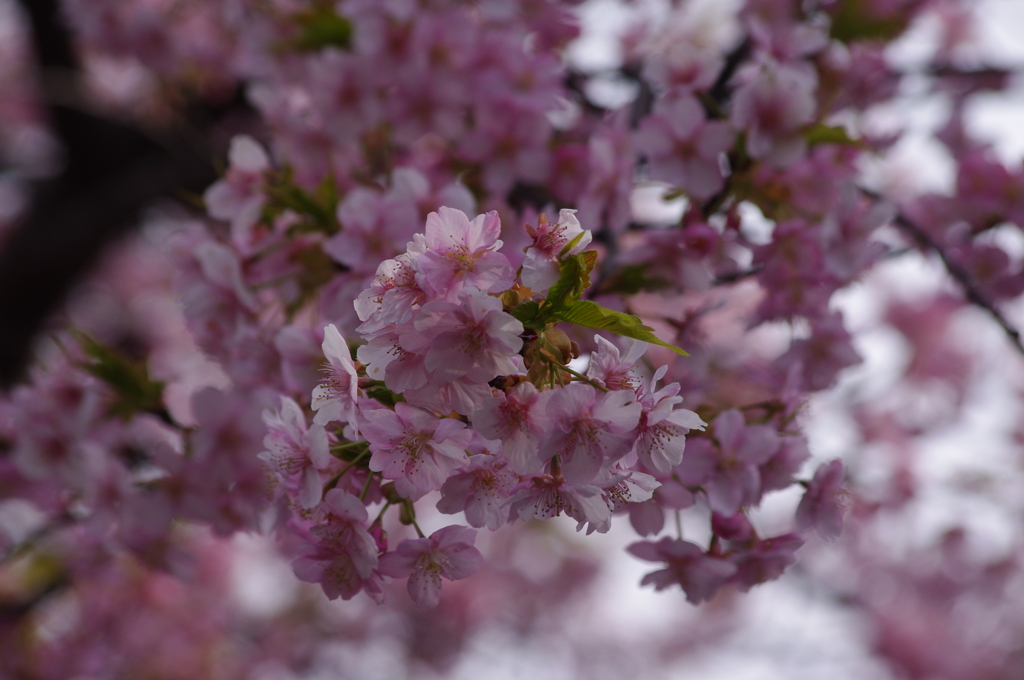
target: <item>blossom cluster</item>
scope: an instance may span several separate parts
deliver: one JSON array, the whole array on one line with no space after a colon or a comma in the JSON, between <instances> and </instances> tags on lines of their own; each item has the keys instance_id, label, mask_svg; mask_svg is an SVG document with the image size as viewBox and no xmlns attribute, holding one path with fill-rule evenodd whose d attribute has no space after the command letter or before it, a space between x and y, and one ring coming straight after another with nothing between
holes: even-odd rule
<instances>
[{"instance_id":1,"label":"blossom cluster","mask_svg":"<svg viewBox=\"0 0 1024 680\"><path fill-rule=\"evenodd\" d=\"M0 564L26 553L62 564L39 592L82 590L131 570L105 556L130 554L152 578L138 577L139 591L171 592L161 572L190 578L191 553L215 554L187 532L198 524L221 536L257 530L274 537L298 579L319 584L327 597L403 603L389 589L403 582L416 605L468 607L445 581L488 582L486 553L506 550L540 521L566 515L580 532L607 532L617 514L640 536L628 553L653 565L643 584L679 589L693 603L776 579L813 535L837 539L848 505L859 519L880 518L914 496L912 466L901 452L886 490L854 478L807 441L808 400L863 360L839 297L896 259L926 252L965 295L891 306L884 321L911 349L902 379L958 414L978 366L947 336L965 303L982 309L1020 343L999 304L1021 296L1024 268L1003 238L1019 231L1024 170L1010 168L968 133L963 114L975 93L1005 88L1005 72L956 69L960 2L755 0L634 7L619 37L620 62L608 71L590 70L573 55L581 28L573 1L321 0L67 0L62 4L83 63L82 93L119 120L182 121L181 100L193 97L211 115L209 156L226 153L227 169L202 195L203 210L166 207L68 306L69 327L41 344L28 380L0 398L1 520L25 507L42 517L39 533L0 530ZM949 107L949 121L936 137L956 168L954 186L932 194L906 184L916 174L891 170L900 134L878 133L870 114L905 91L886 47L922 16L944 25L947 41L921 76ZM88 622L103 604L82 595L82 626L62 639L29 597L26 626L0 630L0 646L42 650L33 677L145 675L150 671L136 653L97 655ZM44 129L21 40L3 44L12 58L0 66L0 103L17 125L0 134L0 153L17 161L26 130ZM896 417L859 405L851 416L868 449L905 450L917 434L939 426L901 403ZM63 641L66 667L46 672L46 653ZM560 588L531 583L519 595L542 600ZM783 499L767 520L759 510L768 496ZM230 623L196 622L231 638ZM866 562L867 540L847 553ZM182 617L161 599L160 616Z\"/></svg>"},{"instance_id":2,"label":"blossom cluster","mask_svg":"<svg viewBox=\"0 0 1024 680\"><path fill-rule=\"evenodd\" d=\"M405 523L416 525L414 504L429 496L442 514L463 514L471 527L496 530L515 520L548 519L565 513L588 532L607 532L615 512L626 513L641 536L660 533L666 508L679 510L694 504L701 490L715 514L716 534L730 545L710 553L682 540L638 544L632 549L639 558L667 561L675 576L650 578L659 588L675 582L697 603L730 582L744 589L779 575L803 541L796 534L760 541L743 513L768 490L787 486L806 453L792 451L769 426L746 426L740 411L723 411L714 421L714 439L699 439L686 450L686 435L707 425L695 412L680 407L679 382L657 387L669 368L665 365L644 381L634 371L648 344L629 337L622 348L599 335L584 375L568 366L580 352L556 321L537 322L561 303L560 290L583 282L573 263L596 261L584 249L593 239L571 210L562 209L554 224L541 215L518 272L501 251L499 216L493 212L470 219L459 210L445 207L427 216L425 234L416 234L404 253L381 263L369 287L355 299L360 340L355 355L334 324L324 328L324 379L311 393L312 424L308 424L297 402L282 396L280 409L265 411L267 451L260 455L273 469L278 496L295 512L289 526L303 539L306 553L294 563L299 578L320 583L328 596L349 598L362 591L379 600L383 577L408 577L410 595L421 605L436 605L444 578L466 578L480 565L472 529L452 525L426 537L404 540L390 553L382 524L389 507L399 506ZM834 535L841 510L834 499L843 468L835 466L827 482L816 477L797 515L801 530L823 523ZM372 524L366 508L383 504ZM678 549L690 557L675 567ZM709 567L718 577L701 576Z\"/></svg>"}]
</instances>

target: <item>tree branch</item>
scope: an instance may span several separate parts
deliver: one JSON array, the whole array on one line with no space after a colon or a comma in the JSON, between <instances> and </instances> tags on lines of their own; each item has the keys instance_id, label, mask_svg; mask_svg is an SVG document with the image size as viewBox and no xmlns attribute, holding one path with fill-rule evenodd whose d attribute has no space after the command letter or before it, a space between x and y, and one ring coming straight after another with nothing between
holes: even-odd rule
<instances>
[{"instance_id":1,"label":"tree branch","mask_svg":"<svg viewBox=\"0 0 1024 680\"><path fill-rule=\"evenodd\" d=\"M917 243L921 249L936 252L948 273L961 287L967 300L971 303L987 311L1002 329L1018 352L1024 356L1024 348L1020 333L1005 317L1002 313L980 290L969 272L952 258L945 250L941 242L901 213L897 213L893 221L896 226ZM861 187L862 194L876 201L883 200L881 195Z\"/></svg>"}]
</instances>

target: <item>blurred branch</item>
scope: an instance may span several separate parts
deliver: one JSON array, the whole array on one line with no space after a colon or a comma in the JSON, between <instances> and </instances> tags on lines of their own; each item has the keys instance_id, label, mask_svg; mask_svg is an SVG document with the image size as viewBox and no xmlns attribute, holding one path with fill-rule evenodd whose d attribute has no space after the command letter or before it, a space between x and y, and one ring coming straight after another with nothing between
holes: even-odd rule
<instances>
[{"instance_id":1,"label":"blurred branch","mask_svg":"<svg viewBox=\"0 0 1024 680\"><path fill-rule=\"evenodd\" d=\"M5 240L0 256L0 387L8 387L23 377L33 342L76 283L93 269L107 245L136 227L141 209L159 196L173 196L182 190L199 193L217 177L209 160L213 153L208 135L219 118L246 105L237 98L221 110L211 110L198 121L198 137L187 123L153 133L93 110L81 94L80 68L72 39L57 0L22 0L22 6L30 19L38 71L44 91L49 91L45 112L52 132L62 147L64 165L59 175L33 183L30 208ZM182 113L195 120L194 111L187 110ZM194 101L185 108L196 108Z\"/></svg>"},{"instance_id":2,"label":"blurred branch","mask_svg":"<svg viewBox=\"0 0 1024 680\"><path fill-rule=\"evenodd\" d=\"M727 55L722 69L719 73L715 82L707 93L708 98L714 106L709 106L709 101L703 100L708 118L719 118L726 117L723 112L731 94L730 82L741 64L751 56L753 49L753 42L748 35Z\"/></svg>"},{"instance_id":3,"label":"blurred branch","mask_svg":"<svg viewBox=\"0 0 1024 680\"><path fill-rule=\"evenodd\" d=\"M755 275L760 272L763 267L762 265L756 265L750 268L729 273L718 276L711 281L712 285L721 285L735 283L735 282Z\"/></svg>"},{"instance_id":4,"label":"blurred branch","mask_svg":"<svg viewBox=\"0 0 1024 680\"><path fill-rule=\"evenodd\" d=\"M967 300L971 303L987 311L1003 330L1019 353L1024 356L1024 344L1022 344L1020 332L1008 321L1002 313L982 292L977 286L970 273L952 258L945 250L941 242L901 213L897 213L893 220L895 225L918 244L921 249L936 252L948 273L961 287ZM862 194L876 201L883 201L882 195L861 187Z\"/></svg>"}]
</instances>

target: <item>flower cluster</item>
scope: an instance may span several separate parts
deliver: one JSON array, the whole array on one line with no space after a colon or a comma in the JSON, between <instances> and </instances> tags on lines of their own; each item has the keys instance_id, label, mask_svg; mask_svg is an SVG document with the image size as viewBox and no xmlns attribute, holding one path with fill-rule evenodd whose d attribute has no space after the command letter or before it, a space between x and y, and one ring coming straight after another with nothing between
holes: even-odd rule
<instances>
[{"instance_id":1,"label":"flower cluster","mask_svg":"<svg viewBox=\"0 0 1024 680\"><path fill-rule=\"evenodd\" d=\"M592 530L607 531L614 511L649 500L660 483L645 470L668 473L682 461L686 432L705 425L695 413L679 408L678 383L655 391L632 378L631 370L646 346L635 339L625 353L600 336L587 377L566 366L577 353L554 321L539 323L523 311L550 313L557 303L540 294L565 282L566 261L594 261L582 250L592 239L569 209L553 225L541 216L519 274L501 251L499 216L493 212L470 219L458 209L444 207L428 216L424 234L417 234L402 255L381 263L371 283L356 299L361 339L354 364L351 351L333 324L324 329L325 380L313 391L311 406L316 415L308 428L296 402L283 397L280 409L263 415L269 431L261 457L272 466L280 496L294 508L293 528L308 539L309 552L294 565L299 578L321 583L329 596L349 598L361 590L379 598L381 577L409 577L409 591L419 604L437 604L441 578L466 578L480 563L472 529L450 526L425 539L406 539L391 553L371 539L366 505L385 503L373 525L379 528L386 510L396 504L414 524L413 502L439 491L437 507L444 514L464 513L469 525L494 530L515 519L546 519L564 513ZM358 498L349 480L364 479ZM513 313L528 319L529 331ZM329 451L348 464L332 460Z\"/></svg>"},{"instance_id":2,"label":"flower cluster","mask_svg":"<svg viewBox=\"0 0 1024 680\"><path fill-rule=\"evenodd\" d=\"M654 565L644 584L680 588L693 604L779 577L812 536L839 537L846 511L881 526L915 497L916 440L966 412L980 365L953 335L967 304L985 311L1019 350L1021 337L1000 304L1020 298L1024 280L1017 242L1024 175L968 133L974 94L1006 88L1006 71L958 67L968 11L960 0L678 3L656 10L634 3L620 34L621 62L594 72L574 49L581 25L574 2L551 0L412 1L344 0L62 0L78 56L69 89L92 116L156 133L170 121L188 122L190 142L233 140L200 155L227 155L224 175L202 194L205 210L181 206L150 213L146 234L112 256L67 308L72 331L40 343L29 379L0 399L0 583L25 599L0 605L0 647L23 649L38 667L18 668L19 653L0 659L0 672L20 677L167 676L130 647L101 654L96 631L126 629L88 590L133 568L105 558L129 555L147 571L132 582L155 599L173 590L159 572L190 576L192 554L218 554L189 533L198 524L221 536L257 530L275 538L299 579L318 584L329 598L385 600L402 583L419 606L470 610L458 593L492 590L527 609L561 593L586 568L570 566L544 583L500 580L484 554L508 554L538 521L566 515L580 532L606 532L618 514L641 538L628 553ZM847 419L869 452L899 451L891 470L859 480L807 441L807 400L865 357L838 295L926 252L957 288L919 303L891 299L881 323L910 354L898 385L876 404L856 403ZM0 227L40 212L23 179L58 171L53 148L64 127L46 132L26 31L9 29L10 9L0 5L0 108L13 124L0 133L0 156L17 171L0 176ZM906 92L940 98L950 120L935 136L955 171L944 191L922 192L898 165L899 133L876 134L876 105L891 106ZM906 88L886 46L920 19L944 26L942 45ZM929 616L900 620L908 608L884 593L860 600L908 640L919 641ZM877 537L865 535L841 548L894 581L901 569L869 553ZM1013 659L1009 643L964 657L961 678L993 674L987 659ZM73 632L50 625L51 591L84 612ZM232 675L207 666L232 645L210 642L182 669L193 675ZM213 608L179 639L238 633ZM911 675L948 672L899 650L915 645L878 645ZM990 582L946 552L958 589ZM914 607L944 609L947 584L913 594ZM25 568L32 577L8 587L21 555L61 569ZM55 185L83 181L78 147L68 144L70 173ZM116 203L76 192L102 222ZM11 530L18 512L39 515L38 531ZM170 621L182 611L162 599L153 609ZM789 489L765 513L754 512L770 494ZM10 612L28 622L5 627ZM942 639L959 641L952 623Z\"/></svg>"}]
</instances>

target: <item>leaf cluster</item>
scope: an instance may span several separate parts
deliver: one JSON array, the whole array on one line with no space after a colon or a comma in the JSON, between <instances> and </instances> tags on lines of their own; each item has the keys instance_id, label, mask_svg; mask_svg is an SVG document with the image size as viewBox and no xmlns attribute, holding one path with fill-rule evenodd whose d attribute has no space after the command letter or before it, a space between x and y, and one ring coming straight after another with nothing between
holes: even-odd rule
<instances>
[{"instance_id":1,"label":"leaf cluster","mask_svg":"<svg viewBox=\"0 0 1024 680\"><path fill-rule=\"evenodd\" d=\"M268 175L266 187L267 202L263 211L263 220L269 223L286 211L291 211L301 219L292 228L299 232L323 232L329 234L335 234L340 228L336 215L339 198L333 175L329 174L311 191L305 189L294 182L292 169L287 166Z\"/></svg>"},{"instance_id":2,"label":"leaf cluster","mask_svg":"<svg viewBox=\"0 0 1024 680\"><path fill-rule=\"evenodd\" d=\"M90 361L83 364L82 368L105 383L113 390L115 397L108 407L109 413L126 421L138 413L152 413L167 417L162 398L164 382L150 379L145 361L132 359L119 350L101 343L84 332L74 331L73 335Z\"/></svg>"},{"instance_id":3,"label":"leaf cluster","mask_svg":"<svg viewBox=\"0 0 1024 680\"><path fill-rule=\"evenodd\" d=\"M689 356L683 349L659 340L652 328L643 323L639 317L626 313L606 308L593 301L582 299L582 295L590 285L590 275L596 263L597 251L589 250L579 254L564 256L560 263L560 276L543 301L530 300L520 303L511 310L511 314L527 328L542 333L558 322L564 322L605 331L666 347L683 356Z\"/></svg>"}]
</instances>

